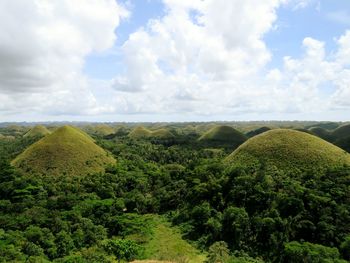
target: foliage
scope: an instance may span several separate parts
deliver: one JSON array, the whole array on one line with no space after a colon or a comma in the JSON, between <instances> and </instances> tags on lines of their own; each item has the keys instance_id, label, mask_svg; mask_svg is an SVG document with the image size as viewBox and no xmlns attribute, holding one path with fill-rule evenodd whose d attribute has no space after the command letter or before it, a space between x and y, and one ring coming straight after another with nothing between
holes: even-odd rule
<instances>
[{"instance_id":1,"label":"foliage","mask_svg":"<svg viewBox=\"0 0 350 263\"><path fill-rule=\"evenodd\" d=\"M291 173L296 173L307 170L322 170L334 167L342 167L350 164L350 155L339 148L321 139L303 132L281 129L275 129L256 136L250 139L242 145L227 158L227 162L233 165L245 167L253 170L261 168L270 169L276 168L280 171Z\"/></svg>"},{"instance_id":2,"label":"foliage","mask_svg":"<svg viewBox=\"0 0 350 263\"><path fill-rule=\"evenodd\" d=\"M220 252L228 262L308 262L341 262L349 259L350 235L350 169L339 164L339 149L313 136L295 131L289 132L287 138L270 130L251 139L242 146L262 137L264 141L258 148L260 155L255 157L263 163L250 169L241 165L228 165L224 160L228 147L209 149L205 144L197 140L199 131L203 132L214 125L192 123L190 127L170 124L166 127L175 137L168 139L132 139L124 133L105 136L94 132L94 140L83 132L75 129L68 132L75 135L66 139L73 144L81 139L88 145L95 143L93 148L80 148L92 152L97 144L103 152L108 151L119 161L97 173L74 172L69 176L63 172L50 176L38 176L12 167L9 162L17 154L33 143L37 138L21 138L26 129L0 129L7 136L15 136L14 141L0 141L0 262L111 262L128 245L138 250L128 249L138 259L175 260L179 262L204 262L206 253L209 261L219 261L215 256ZM286 142L287 147L273 151L269 144L285 145L280 142ZM258 124L252 123L247 127L239 126L241 130L250 130ZM61 156L60 160L68 166L71 162ZM56 137L58 141L65 141L63 134ZM157 130L159 126L148 125L148 129ZM266 160L273 160L275 165L267 165ZM277 138L264 137L272 132ZM272 128L277 123L268 123ZM33 161L40 164L41 158ZM81 158L85 153L75 157Z\"/></svg>"},{"instance_id":3,"label":"foliage","mask_svg":"<svg viewBox=\"0 0 350 263\"><path fill-rule=\"evenodd\" d=\"M105 165L114 163L114 159L106 153L103 149L96 145L90 137L74 127L65 126L58 129L54 132L35 143L28 148L13 161L13 165L17 167L26 173L49 175L57 175L61 174L74 175L81 175L89 173L94 173L103 171Z\"/></svg>"}]
</instances>

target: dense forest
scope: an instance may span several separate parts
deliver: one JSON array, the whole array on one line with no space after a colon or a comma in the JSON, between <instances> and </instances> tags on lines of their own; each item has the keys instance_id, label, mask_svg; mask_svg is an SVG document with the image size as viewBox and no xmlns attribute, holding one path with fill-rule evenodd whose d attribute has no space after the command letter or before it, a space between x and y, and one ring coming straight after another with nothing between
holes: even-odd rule
<instances>
[{"instance_id":1,"label":"dense forest","mask_svg":"<svg viewBox=\"0 0 350 263\"><path fill-rule=\"evenodd\" d=\"M110 262L152 259L176 262L257 262L350 262L350 165L350 157L345 151L349 149L350 134L347 125L336 125L329 123L244 123L240 124L225 124L218 128L218 124L175 124L146 126L126 125L91 125L74 128L58 129L54 126L36 127L34 131L25 126L7 126L0 128L0 244L0 262ZM69 133L69 147L75 147L74 157L69 155L64 148L59 148L64 154L57 156L66 167L81 160L85 155L79 153L80 145L72 146L70 141L88 145L83 151L106 151L108 157L117 160L104 163L104 170L91 169L84 173L57 167L53 163L48 169L41 161L54 151L47 147L61 140L60 133ZM288 142L274 133L275 128L288 128ZM27 164L33 165L33 160L39 162L35 170L22 168ZM85 159L80 171L93 162ZM282 142L284 151L276 150Z\"/></svg>"}]
</instances>

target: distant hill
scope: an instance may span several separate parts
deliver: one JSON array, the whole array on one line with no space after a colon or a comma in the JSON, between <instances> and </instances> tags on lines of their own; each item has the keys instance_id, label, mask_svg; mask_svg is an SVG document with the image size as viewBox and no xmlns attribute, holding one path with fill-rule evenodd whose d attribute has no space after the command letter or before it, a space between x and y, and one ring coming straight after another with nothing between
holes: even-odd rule
<instances>
[{"instance_id":1,"label":"distant hill","mask_svg":"<svg viewBox=\"0 0 350 263\"><path fill-rule=\"evenodd\" d=\"M82 175L99 172L103 171L106 165L115 163L115 160L104 150L95 144L92 138L82 131L76 128L69 126L63 126L30 146L22 153L13 160L12 164L19 169L32 174L57 175Z\"/></svg>"},{"instance_id":2,"label":"distant hill","mask_svg":"<svg viewBox=\"0 0 350 263\"><path fill-rule=\"evenodd\" d=\"M346 165L350 165L350 155L343 150L317 137L300 131L284 129L275 129L256 136L247 141L226 158L226 162L232 165L252 169L256 169L261 168L266 169L277 168L278 170L287 172L294 171L292 172L307 170L322 170L333 167L337 167Z\"/></svg>"},{"instance_id":3,"label":"distant hill","mask_svg":"<svg viewBox=\"0 0 350 263\"><path fill-rule=\"evenodd\" d=\"M340 124L336 122L323 122L315 124L314 124L310 126L305 127L310 129L315 127L322 128L329 131L333 130L339 127Z\"/></svg>"},{"instance_id":4,"label":"distant hill","mask_svg":"<svg viewBox=\"0 0 350 263\"><path fill-rule=\"evenodd\" d=\"M257 129L255 129L250 131L246 133L246 136L250 138L265 132L271 130L271 128L265 126Z\"/></svg>"},{"instance_id":5,"label":"distant hill","mask_svg":"<svg viewBox=\"0 0 350 263\"><path fill-rule=\"evenodd\" d=\"M211 129L202 135L198 140L201 142L206 142L204 143L223 145L229 145L233 147L236 147L246 141L247 137L243 134L235 129L229 126L222 125L220 126L216 126Z\"/></svg>"},{"instance_id":6,"label":"distant hill","mask_svg":"<svg viewBox=\"0 0 350 263\"><path fill-rule=\"evenodd\" d=\"M323 128L319 127L313 127L309 129L311 130L310 131L317 136L325 140L330 142L333 141L333 137L331 132Z\"/></svg>"},{"instance_id":7,"label":"distant hill","mask_svg":"<svg viewBox=\"0 0 350 263\"><path fill-rule=\"evenodd\" d=\"M332 133L333 138L336 140L342 139L350 136L350 124L346 124L346 125L341 126L334 130Z\"/></svg>"},{"instance_id":8,"label":"distant hill","mask_svg":"<svg viewBox=\"0 0 350 263\"><path fill-rule=\"evenodd\" d=\"M149 136L152 138L165 139L173 138L174 136L174 134L167 129L163 128L160 129L158 129L153 131L152 130Z\"/></svg>"},{"instance_id":9,"label":"distant hill","mask_svg":"<svg viewBox=\"0 0 350 263\"><path fill-rule=\"evenodd\" d=\"M145 128L145 127L140 126L135 128L129 133L129 135L128 136L135 139L155 138L160 139L167 139L172 138L175 136L167 129L163 128L152 131Z\"/></svg>"},{"instance_id":10,"label":"distant hill","mask_svg":"<svg viewBox=\"0 0 350 263\"><path fill-rule=\"evenodd\" d=\"M112 127L106 124L95 124L97 125L92 125L84 126L83 129L84 130L88 133L94 135L105 136L110 135L114 133L115 133L115 129Z\"/></svg>"},{"instance_id":11,"label":"distant hill","mask_svg":"<svg viewBox=\"0 0 350 263\"><path fill-rule=\"evenodd\" d=\"M142 126L137 126L139 127L134 128L129 134L128 136L135 139L146 138L150 136L151 132L151 131Z\"/></svg>"},{"instance_id":12,"label":"distant hill","mask_svg":"<svg viewBox=\"0 0 350 263\"><path fill-rule=\"evenodd\" d=\"M23 137L42 137L51 133L46 127L41 125L37 125L30 129Z\"/></svg>"}]
</instances>

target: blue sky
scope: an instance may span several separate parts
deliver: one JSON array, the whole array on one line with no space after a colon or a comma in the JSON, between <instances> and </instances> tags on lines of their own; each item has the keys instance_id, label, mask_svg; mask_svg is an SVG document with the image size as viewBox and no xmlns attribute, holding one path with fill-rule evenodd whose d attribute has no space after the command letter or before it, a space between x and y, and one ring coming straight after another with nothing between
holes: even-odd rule
<instances>
[{"instance_id":1,"label":"blue sky","mask_svg":"<svg viewBox=\"0 0 350 263\"><path fill-rule=\"evenodd\" d=\"M285 120L348 120L350 103L350 1L344 0L233 0L95 0L80 3L67 0L39 1L29 0L20 5L14 1L6 0L0 3L1 40L0 49L0 105L0 121L25 120L157 121L250 120L280 119Z\"/></svg>"}]
</instances>

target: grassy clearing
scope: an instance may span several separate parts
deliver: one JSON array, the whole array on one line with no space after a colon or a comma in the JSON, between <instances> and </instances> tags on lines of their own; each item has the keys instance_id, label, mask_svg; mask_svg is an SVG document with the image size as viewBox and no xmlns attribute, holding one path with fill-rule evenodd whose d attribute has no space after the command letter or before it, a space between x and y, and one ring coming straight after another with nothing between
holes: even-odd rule
<instances>
[{"instance_id":1,"label":"grassy clearing","mask_svg":"<svg viewBox=\"0 0 350 263\"><path fill-rule=\"evenodd\" d=\"M182 238L181 234L179 229L175 227L171 227L170 223L161 217L154 215L146 215L149 219L153 219L150 221L151 229L151 233L147 238L143 245L144 251L142 258L148 261L141 261L149 263L160 261L185 263L202 263L206 258L206 256Z\"/></svg>"}]
</instances>

